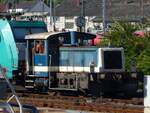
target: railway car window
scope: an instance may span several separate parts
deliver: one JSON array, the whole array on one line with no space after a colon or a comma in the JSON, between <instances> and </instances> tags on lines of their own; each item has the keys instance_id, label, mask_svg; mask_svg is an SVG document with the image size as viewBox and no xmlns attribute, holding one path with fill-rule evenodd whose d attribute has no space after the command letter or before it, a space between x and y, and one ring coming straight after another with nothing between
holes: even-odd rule
<instances>
[{"instance_id":1,"label":"railway car window","mask_svg":"<svg viewBox=\"0 0 150 113\"><path fill-rule=\"evenodd\" d=\"M122 56L121 51L104 51L104 68L107 69L121 69L122 67Z\"/></svg>"},{"instance_id":2,"label":"railway car window","mask_svg":"<svg viewBox=\"0 0 150 113\"><path fill-rule=\"evenodd\" d=\"M34 50L36 54L44 54L45 50L44 45L44 41L35 41L35 45Z\"/></svg>"},{"instance_id":3,"label":"railway car window","mask_svg":"<svg viewBox=\"0 0 150 113\"><path fill-rule=\"evenodd\" d=\"M70 51L60 51L60 65L63 66L77 66L81 67L86 66L84 67L89 67L91 62L94 62L95 66L97 66L97 52L95 51L79 51L74 50Z\"/></svg>"}]
</instances>

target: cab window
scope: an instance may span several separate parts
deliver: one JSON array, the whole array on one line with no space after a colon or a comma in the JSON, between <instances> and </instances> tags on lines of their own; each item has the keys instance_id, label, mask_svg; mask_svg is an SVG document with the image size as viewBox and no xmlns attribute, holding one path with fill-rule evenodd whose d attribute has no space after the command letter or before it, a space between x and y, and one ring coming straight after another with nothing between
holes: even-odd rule
<instances>
[{"instance_id":1,"label":"cab window","mask_svg":"<svg viewBox=\"0 0 150 113\"><path fill-rule=\"evenodd\" d=\"M44 41L40 40L36 40L38 41L35 41L35 45L34 50L35 54L44 54L45 52L45 46Z\"/></svg>"}]
</instances>

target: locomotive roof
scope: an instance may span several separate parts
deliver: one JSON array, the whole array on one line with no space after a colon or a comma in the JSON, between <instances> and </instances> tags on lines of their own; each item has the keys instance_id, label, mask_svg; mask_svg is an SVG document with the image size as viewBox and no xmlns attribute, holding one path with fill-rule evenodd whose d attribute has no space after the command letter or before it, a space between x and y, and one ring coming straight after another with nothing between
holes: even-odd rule
<instances>
[{"instance_id":1,"label":"locomotive roof","mask_svg":"<svg viewBox=\"0 0 150 113\"><path fill-rule=\"evenodd\" d=\"M46 39L53 35L55 35L59 33L62 33L60 32L45 32L43 33L38 33L34 34L26 35L25 39Z\"/></svg>"},{"instance_id":2,"label":"locomotive roof","mask_svg":"<svg viewBox=\"0 0 150 113\"><path fill-rule=\"evenodd\" d=\"M57 37L61 36L66 38L67 37L71 37L70 33L72 32L73 33L74 33L75 36L79 38L83 37L81 38L86 39L93 39L97 36L94 34L83 32L71 31L71 32L50 32L38 33L34 34L26 35L25 39L47 39L51 36L55 36L55 37L59 36Z\"/></svg>"}]
</instances>

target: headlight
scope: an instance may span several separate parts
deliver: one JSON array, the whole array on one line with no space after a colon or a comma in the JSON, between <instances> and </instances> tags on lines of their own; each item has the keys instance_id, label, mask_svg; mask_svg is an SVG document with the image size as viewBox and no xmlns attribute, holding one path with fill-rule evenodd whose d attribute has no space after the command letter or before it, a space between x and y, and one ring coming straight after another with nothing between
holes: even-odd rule
<instances>
[{"instance_id":1,"label":"headlight","mask_svg":"<svg viewBox=\"0 0 150 113\"><path fill-rule=\"evenodd\" d=\"M104 79L105 78L105 74L100 74L100 79Z\"/></svg>"}]
</instances>

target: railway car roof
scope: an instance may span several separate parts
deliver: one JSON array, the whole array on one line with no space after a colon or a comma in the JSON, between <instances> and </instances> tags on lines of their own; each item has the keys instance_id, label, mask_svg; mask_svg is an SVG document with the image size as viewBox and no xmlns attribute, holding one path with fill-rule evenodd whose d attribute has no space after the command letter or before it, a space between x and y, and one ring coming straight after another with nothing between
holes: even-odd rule
<instances>
[{"instance_id":1,"label":"railway car roof","mask_svg":"<svg viewBox=\"0 0 150 113\"><path fill-rule=\"evenodd\" d=\"M95 34L80 32L72 31L70 32L50 32L38 33L34 34L26 35L25 39L48 39L50 36L55 37L61 37L59 36L66 37L71 37L70 33L72 32L76 34L74 35L79 38L83 37L81 38L86 39L93 39L97 36Z\"/></svg>"},{"instance_id":2,"label":"railway car roof","mask_svg":"<svg viewBox=\"0 0 150 113\"><path fill-rule=\"evenodd\" d=\"M26 35L25 39L46 39L53 35L55 35L61 32L45 32L43 33L38 33L34 34Z\"/></svg>"}]
</instances>

